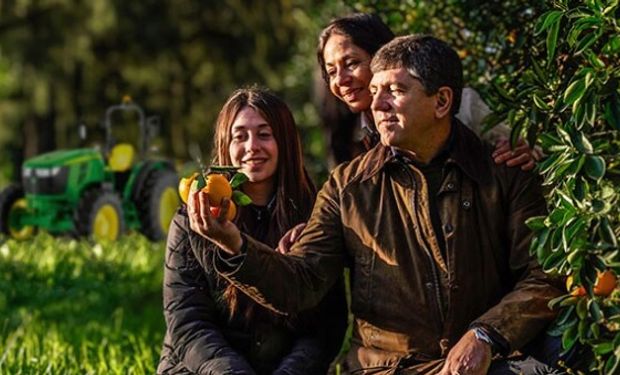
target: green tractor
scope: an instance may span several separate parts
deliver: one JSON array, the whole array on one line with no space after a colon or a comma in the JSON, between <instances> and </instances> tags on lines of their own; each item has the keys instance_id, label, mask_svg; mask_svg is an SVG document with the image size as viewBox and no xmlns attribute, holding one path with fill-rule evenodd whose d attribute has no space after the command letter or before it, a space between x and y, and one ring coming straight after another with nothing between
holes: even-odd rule
<instances>
[{"instance_id":1,"label":"green tractor","mask_svg":"<svg viewBox=\"0 0 620 375\"><path fill-rule=\"evenodd\" d=\"M180 201L177 191L178 176L171 162L163 159L150 159L146 156L150 141L156 133L158 125L157 117L146 118L142 109L127 98L122 103L108 108L105 114L105 145L102 150L91 148L55 151L37 156L26 161L22 168L22 184L14 184L7 187L0 193L0 231L8 236L19 239L29 238L39 227L53 234L68 234L100 240L115 240L127 230L137 230L153 241L164 239L170 222ZM129 143L115 143L112 134L112 116L119 111L137 114L140 136L138 151Z\"/></svg>"}]
</instances>

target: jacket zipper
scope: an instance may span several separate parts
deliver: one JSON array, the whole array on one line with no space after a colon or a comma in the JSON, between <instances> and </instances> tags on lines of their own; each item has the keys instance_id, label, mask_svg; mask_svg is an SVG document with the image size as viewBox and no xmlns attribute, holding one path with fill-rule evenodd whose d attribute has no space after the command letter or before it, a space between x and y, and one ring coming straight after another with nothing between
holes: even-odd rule
<instances>
[{"instance_id":1,"label":"jacket zipper","mask_svg":"<svg viewBox=\"0 0 620 375\"><path fill-rule=\"evenodd\" d=\"M429 244L426 239L422 238L425 243L425 247L424 251L428 258L430 263L434 289L435 294L436 298L436 306L439 314L441 325L443 325L445 319L444 315L443 306L443 299L441 294L439 277L436 263L434 258L429 249ZM407 165L403 162L401 162L408 174L411 179L413 186L414 190L417 189L417 184L414 176ZM412 202L415 216L416 204L416 197L418 194L414 192L414 194Z\"/></svg>"}]
</instances>

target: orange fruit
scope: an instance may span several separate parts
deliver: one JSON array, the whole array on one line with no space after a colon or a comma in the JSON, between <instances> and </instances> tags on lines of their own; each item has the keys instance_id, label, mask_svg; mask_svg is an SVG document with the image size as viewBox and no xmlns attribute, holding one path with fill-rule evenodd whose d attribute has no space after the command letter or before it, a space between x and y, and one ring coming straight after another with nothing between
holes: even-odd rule
<instances>
[{"instance_id":1,"label":"orange fruit","mask_svg":"<svg viewBox=\"0 0 620 375\"><path fill-rule=\"evenodd\" d=\"M183 202L187 204L189 194L191 189L191 186L194 180L198 177L198 173L196 172L190 176L185 178L181 178L178 188L179 195Z\"/></svg>"},{"instance_id":2,"label":"orange fruit","mask_svg":"<svg viewBox=\"0 0 620 375\"><path fill-rule=\"evenodd\" d=\"M232 188L228 180L224 175L220 174L211 174L207 176L206 185L202 190L207 193L209 200L209 204L212 206L220 206L222 199L226 198L230 199L232 196Z\"/></svg>"},{"instance_id":3,"label":"orange fruit","mask_svg":"<svg viewBox=\"0 0 620 375\"><path fill-rule=\"evenodd\" d=\"M231 221L235 218L236 214L236 205L231 201L228 209L227 216L226 215L227 220ZM211 216L212 214L215 218L219 217L221 207L219 206L210 206Z\"/></svg>"},{"instance_id":4,"label":"orange fruit","mask_svg":"<svg viewBox=\"0 0 620 375\"><path fill-rule=\"evenodd\" d=\"M608 296L616 287L617 282L617 278L614 272L610 270L607 270L598 274L596 283L593 290L595 295L604 296Z\"/></svg>"},{"instance_id":5,"label":"orange fruit","mask_svg":"<svg viewBox=\"0 0 620 375\"><path fill-rule=\"evenodd\" d=\"M593 289L594 294L600 296L608 296L616 287L617 281L617 277L614 272L610 270L608 270L599 273ZM583 286L573 286L573 277L569 276L566 281L566 286L568 291L570 291L572 296L586 296L586 291Z\"/></svg>"}]
</instances>

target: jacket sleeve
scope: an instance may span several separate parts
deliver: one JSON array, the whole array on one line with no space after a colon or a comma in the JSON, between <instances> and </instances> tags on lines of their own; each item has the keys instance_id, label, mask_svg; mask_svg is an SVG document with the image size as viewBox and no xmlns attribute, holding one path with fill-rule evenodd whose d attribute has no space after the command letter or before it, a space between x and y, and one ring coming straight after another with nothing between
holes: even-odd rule
<instances>
[{"instance_id":1,"label":"jacket sleeve","mask_svg":"<svg viewBox=\"0 0 620 375\"><path fill-rule=\"evenodd\" d=\"M546 325L555 317L555 313L547 305L550 300L562 294L560 280L544 273L534 256L529 253L529 248L533 235L532 231L524 224L528 218L545 214L546 203L542 194L540 181L533 173L525 173L514 168L502 168L509 176L505 179L511 182L506 188L505 202L508 206L507 217L507 242L509 266L515 283L514 288L507 293L498 303L475 321L474 325L480 324L489 327L502 336L508 344L511 351L519 349L543 330Z\"/></svg>"},{"instance_id":2,"label":"jacket sleeve","mask_svg":"<svg viewBox=\"0 0 620 375\"><path fill-rule=\"evenodd\" d=\"M188 224L186 215L177 214L171 223L167 243L164 273L163 298L164 314L167 326L168 344L176 357L190 372L198 374L218 374L223 373L246 374L255 374L245 359L232 348L222 334L217 322L215 301L211 298L204 272L194 257L190 247L188 236Z\"/></svg>"},{"instance_id":3,"label":"jacket sleeve","mask_svg":"<svg viewBox=\"0 0 620 375\"><path fill-rule=\"evenodd\" d=\"M341 348L347 327L348 319L344 281L342 276L330 290L318 307L301 313L300 319L306 323L303 335L296 340L290 353L284 357L274 374L306 375L321 374L326 374L330 364L339 352Z\"/></svg>"},{"instance_id":4,"label":"jacket sleeve","mask_svg":"<svg viewBox=\"0 0 620 375\"><path fill-rule=\"evenodd\" d=\"M246 255L239 267L231 268L216 256L215 267L219 273L256 301L266 307L283 314L294 313L316 306L334 283L342 274L344 267L344 250L340 207L339 186L332 174L319 193L310 219L298 242L294 244L290 252L285 256L244 234L244 239L247 250Z\"/></svg>"}]
</instances>

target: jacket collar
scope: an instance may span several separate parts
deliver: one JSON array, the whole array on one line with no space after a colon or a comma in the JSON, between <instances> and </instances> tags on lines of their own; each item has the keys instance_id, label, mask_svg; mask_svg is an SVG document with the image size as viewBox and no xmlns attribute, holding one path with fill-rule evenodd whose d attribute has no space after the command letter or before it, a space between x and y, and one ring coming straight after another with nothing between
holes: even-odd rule
<instances>
[{"instance_id":1,"label":"jacket collar","mask_svg":"<svg viewBox=\"0 0 620 375\"><path fill-rule=\"evenodd\" d=\"M445 164L452 164L458 167L470 178L480 185L487 184L491 178L491 170L488 161L490 157L490 149L470 130L457 119L455 117L452 122L451 136L451 146L448 152L448 157ZM378 144L367 152L362 158L360 165L362 171L362 182L372 177L385 167L385 165L397 160L397 156L390 147Z\"/></svg>"}]
</instances>

